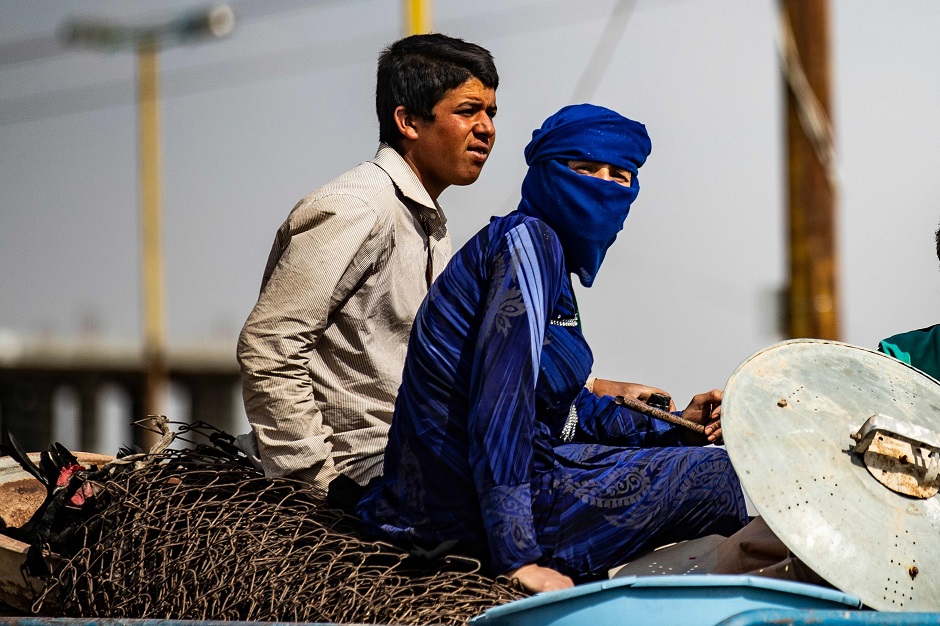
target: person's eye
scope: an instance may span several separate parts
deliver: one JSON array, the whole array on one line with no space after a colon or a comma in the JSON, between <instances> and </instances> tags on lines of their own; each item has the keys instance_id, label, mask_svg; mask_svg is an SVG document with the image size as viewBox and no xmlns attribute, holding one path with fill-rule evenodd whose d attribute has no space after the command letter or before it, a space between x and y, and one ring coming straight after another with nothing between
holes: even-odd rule
<instances>
[{"instance_id":1,"label":"person's eye","mask_svg":"<svg viewBox=\"0 0 940 626\"><path fill-rule=\"evenodd\" d=\"M630 185L632 180L632 174L628 172L620 171L615 171L612 173L612 177L618 182L623 184Z\"/></svg>"},{"instance_id":2,"label":"person's eye","mask_svg":"<svg viewBox=\"0 0 940 626\"><path fill-rule=\"evenodd\" d=\"M462 106L458 107L457 112L460 115L468 116L472 116L476 114L483 109L481 106L471 103L467 103Z\"/></svg>"}]
</instances>

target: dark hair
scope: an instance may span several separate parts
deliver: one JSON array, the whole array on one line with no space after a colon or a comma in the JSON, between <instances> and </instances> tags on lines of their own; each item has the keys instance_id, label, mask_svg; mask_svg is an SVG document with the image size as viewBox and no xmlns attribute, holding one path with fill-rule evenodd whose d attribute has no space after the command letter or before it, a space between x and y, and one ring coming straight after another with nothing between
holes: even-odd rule
<instances>
[{"instance_id":1,"label":"dark hair","mask_svg":"<svg viewBox=\"0 0 940 626\"><path fill-rule=\"evenodd\" d=\"M379 140L396 147L401 137L394 120L394 110L403 105L410 113L427 120L433 119L432 110L448 90L456 88L471 78L477 78L484 86L496 90L499 78L491 53L480 46L441 33L413 35L399 40L384 49L379 58L377 73L376 110L379 122Z\"/></svg>"},{"instance_id":2,"label":"dark hair","mask_svg":"<svg viewBox=\"0 0 940 626\"><path fill-rule=\"evenodd\" d=\"M938 260L940 260L940 229L939 227L935 234L936 244L936 249Z\"/></svg>"}]
</instances>

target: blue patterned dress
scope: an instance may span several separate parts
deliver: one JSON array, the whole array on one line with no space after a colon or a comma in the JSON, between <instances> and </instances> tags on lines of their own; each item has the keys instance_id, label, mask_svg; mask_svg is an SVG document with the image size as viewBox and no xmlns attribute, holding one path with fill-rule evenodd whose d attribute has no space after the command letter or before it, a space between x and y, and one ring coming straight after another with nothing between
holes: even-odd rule
<instances>
[{"instance_id":1,"label":"blue patterned dress","mask_svg":"<svg viewBox=\"0 0 940 626\"><path fill-rule=\"evenodd\" d=\"M677 429L615 405L612 398L598 398L583 388L594 359L577 323L577 309L558 237L543 221L517 213L495 218L460 250L435 283L415 319L384 463L384 476L373 484L358 506L367 534L426 551L448 542L458 542L458 550L483 556L497 574L534 562L582 580L595 577L644 548L712 533L731 534L747 521L740 485L724 450L711 447L680 447ZM561 436L573 402L579 416L573 438Z\"/></svg>"}]
</instances>

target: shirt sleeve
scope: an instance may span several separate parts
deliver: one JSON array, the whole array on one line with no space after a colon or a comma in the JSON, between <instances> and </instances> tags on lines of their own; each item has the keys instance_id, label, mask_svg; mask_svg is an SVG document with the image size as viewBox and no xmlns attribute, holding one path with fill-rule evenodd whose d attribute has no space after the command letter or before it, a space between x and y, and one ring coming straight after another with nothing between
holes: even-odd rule
<instances>
[{"instance_id":1,"label":"shirt sleeve","mask_svg":"<svg viewBox=\"0 0 940 626\"><path fill-rule=\"evenodd\" d=\"M540 221L526 221L510 230L498 241L489 257L489 288L474 355L470 386L471 405L468 416L469 456L494 570L501 573L538 560L541 554L536 535L531 506L531 482L533 475L533 436L535 428L535 392L541 349L551 305L557 297L564 270L562 252L556 236Z\"/></svg>"},{"instance_id":2,"label":"shirt sleeve","mask_svg":"<svg viewBox=\"0 0 940 626\"><path fill-rule=\"evenodd\" d=\"M330 440L333 430L324 420L313 393L308 361L317 347L330 316L369 269L369 264L361 260L376 256L380 223L373 209L360 199L334 195L299 204L278 232L267 266L260 296L240 334L237 352L242 374L243 392L247 416L258 443L263 468L267 477L292 474L314 483L314 489L324 495L330 480L338 475L333 466Z\"/></svg>"},{"instance_id":3,"label":"shirt sleeve","mask_svg":"<svg viewBox=\"0 0 940 626\"><path fill-rule=\"evenodd\" d=\"M599 397L585 388L579 392L574 404L578 419L573 441L627 447L664 447L681 446L681 429L664 421L653 419L617 404L612 396Z\"/></svg>"},{"instance_id":4,"label":"shirt sleeve","mask_svg":"<svg viewBox=\"0 0 940 626\"><path fill-rule=\"evenodd\" d=\"M940 377L940 324L895 335L881 341L878 350L916 368L936 379Z\"/></svg>"},{"instance_id":5,"label":"shirt sleeve","mask_svg":"<svg viewBox=\"0 0 940 626\"><path fill-rule=\"evenodd\" d=\"M880 341L877 350L893 357L905 363L911 364L910 354L901 349L895 342L892 342L893 337Z\"/></svg>"}]
</instances>

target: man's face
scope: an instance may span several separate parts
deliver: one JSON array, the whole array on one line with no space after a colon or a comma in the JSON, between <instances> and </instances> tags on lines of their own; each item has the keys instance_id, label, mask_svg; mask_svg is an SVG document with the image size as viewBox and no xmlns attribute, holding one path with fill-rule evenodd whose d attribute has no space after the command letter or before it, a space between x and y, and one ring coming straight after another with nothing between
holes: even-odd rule
<instances>
[{"instance_id":1,"label":"man's face","mask_svg":"<svg viewBox=\"0 0 940 626\"><path fill-rule=\"evenodd\" d=\"M417 134L408 158L422 183L434 199L450 185L468 185L477 180L495 141L495 127L492 120L497 111L495 90L484 86L477 78L471 78L459 86L446 92L443 97L433 108L433 120L415 119L414 123Z\"/></svg>"}]
</instances>

